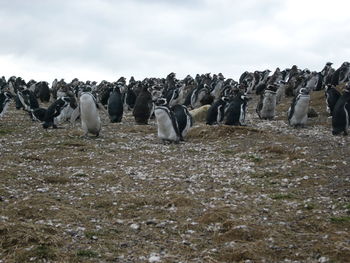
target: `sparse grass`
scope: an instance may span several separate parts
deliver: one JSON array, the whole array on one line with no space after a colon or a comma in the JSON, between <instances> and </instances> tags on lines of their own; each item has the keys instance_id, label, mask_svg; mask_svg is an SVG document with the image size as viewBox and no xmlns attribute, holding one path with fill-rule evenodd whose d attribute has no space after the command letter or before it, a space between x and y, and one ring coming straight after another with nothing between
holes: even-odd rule
<instances>
[{"instance_id":1,"label":"sparse grass","mask_svg":"<svg viewBox=\"0 0 350 263\"><path fill-rule=\"evenodd\" d=\"M339 217L331 217L330 220L332 223L341 224L346 223L350 223L350 216L343 216Z\"/></svg>"},{"instance_id":2,"label":"sparse grass","mask_svg":"<svg viewBox=\"0 0 350 263\"><path fill-rule=\"evenodd\" d=\"M222 150L221 153L227 155L234 155L236 152L236 150L230 149L224 149L226 150Z\"/></svg>"},{"instance_id":3,"label":"sparse grass","mask_svg":"<svg viewBox=\"0 0 350 263\"><path fill-rule=\"evenodd\" d=\"M93 238L98 236L100 234L97 232L93 232L95 231L90 232L92 231L88 231L86 232L85 233L85 237L89 239L93 239Z\"/></svg>"},{"instance_id":4,"label":"sparse grass","mask_svg":"<svg viewBox=\"0 0 350 263\"><path fill-rule=\"evenodd\" d=\"M88 174L81 172L76 172L78 173L74 173L73 176L78 177L82 177L82 178L90 176Z\"/></svg>"},{"instance_id":5,"label":"sparse grass","mask_svg":"<svg viewBox=\"0 0 350 263\"><path fill-rule=\"evenodd\" d=\"M315 209L316 205L312 203L308 203L304 205L304 208L307 210L311 210Z\"/></svg>"},{"instance_id":6,"label":"sparse grass","mask_svg":"<svg viewBox=\"0 0 350 263\"><path fill-rule=\"evenodd\" d=\"M290 194L286 194L280 193L279 194L275 194L271 196L272 199L277 200L286 200L295 198L294 195Z\"/></svg>"},{"instance_id":7,"label":"sparse grass","mask_svg":"<svg viewBox=\"0 0 350 263\"><path fill-rule=\"evenodd\" d=\"M53 184L66 184L70 182L70 179L68 177L64 176L49 176L44 179L46 183Z\"/></svg>"},{"instance_id":8,"label":"sparse grass","mask_svg":"<svg viewBox=\"0 0 350 263\"><path fill-rule=\"evenodd\" d=\"M274 172L266 171L267 172L263 172L251 174L251 177L256 178L264 178L264 179L277 177L279 174L278 172Z\"/></svg>"},{"instance_id":9,"label":"sparse grass","mask_svg":"<svg viewBox=\"0 0 350 263\"><path fill-rule=\"evenodd\" d=\"M242 157L256 163L262 162L264 160L260 157L255 155L249 154L247 155L243 155Z\"/></svg>"},{"instance_id":10,"label":"sparse grass","mask_svg":"<svg viewBox=\"0 0 350 263\"><path fill-rule=\"evenodd\" d=\"M98 257L98 253L94 251L90 250L86 250L82 249L80 250L78 250L76 254L79 258L80 257L95 258Z\"/></svg>"},{"instance_id":11,"label":"sparse grass","mask_svg":"<svg viewBox=\"0 0 350 263\"><path fill-rule=\"evenodd\" d=\"M180 145L163 146L156 136L156 126L153 120L148 126L135 126L130 112L119 125L110 125L108 118L104 118L101 137L90 139L81 138L82 133L79 128L64 124L61 129L44 131L39 123L33 123L24 113L13 110L8 112L10 118L2 119L0 130L11 131L1 134L0 201L0 258L5 262L130 262L147 261L152 253L160 253L162 262L243 262L247 260L254 262L317 262L321 254L329 258L329 262L347 262L350 255L347 244L349 239L349 202L344 201L349 189L347 166L343 162L350 153L347 137L334 138L323 130L331 124L324 113L324 96L318 92L314 107L319 114L306 129L295 130L285 125L286 115L280 110L289 108L291 98L287 98L277 107L282 121L264 122L257 130L259 120L253 115L247 127L211 126L198 123ZM257 104L252 102L250 111Z\"/></svg>"},{"instance_id":12,"label":"sparse grass","mask_svg":"<svg viewBox=\"0 0 350 263\"><path fill-rule=\"evenodd\" d=\"M8 135L13 133L14 131L15 130L7 129L0 129L0 136Z\"/></svg>"}]
</instances>

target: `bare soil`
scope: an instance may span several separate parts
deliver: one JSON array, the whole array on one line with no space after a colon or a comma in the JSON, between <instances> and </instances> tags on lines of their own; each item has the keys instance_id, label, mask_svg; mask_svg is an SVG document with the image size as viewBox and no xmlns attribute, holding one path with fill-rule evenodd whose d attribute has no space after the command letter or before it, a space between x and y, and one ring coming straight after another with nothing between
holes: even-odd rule
<instances>
[{"instance_id":1,"label":"bare soil","mask_svg":"<svg viewBox=\"0 0 350 263\"><path fill-rule=\"evenodd\" d=\"M323 91L313 93L311 105L319 115L311 119L305 129L293 129L287 125L286 115L291 99L286 97L278 108L278 117L273 121L263 121L258 119L254 111L256 99L250 104L246 127L210 126L197 122L183 142L179 144L163 145L156 135L156 125L153 119L148 126L136 126L131 114L127 113L120 124L111 124L102 112L103 124L101 136L97 138L80 138L83 133L78 125L74 127L67 123L56 129L44 130L39 123L30 121L27 113L15 110L14 105L10 105L9 110L0 121L0 208L0 262L230 262L350 262L350 156L349 137L331 135L331 127L324 101Z\"/></svg>"}]
</instances>

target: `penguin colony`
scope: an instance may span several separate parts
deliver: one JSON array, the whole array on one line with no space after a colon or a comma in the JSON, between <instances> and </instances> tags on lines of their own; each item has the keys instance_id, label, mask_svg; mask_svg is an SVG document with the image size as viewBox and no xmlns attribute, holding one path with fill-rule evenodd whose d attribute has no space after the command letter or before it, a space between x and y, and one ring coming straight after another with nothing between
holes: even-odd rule
<instances>
[{"instance_id":1,"label":"penguin colony","mask_svg":"<svg viewBox=\"0 0 350 263\"><path fill-rule=\"evenodd\" d=\"M260 119L273 120L276 115L276 105L289 96L291 103L286 116L286 120L292 128L304 128L307 124L310 99L310 94L314 91L325 90L325 106L332 120L332 135L347 135L349 131L350 115L350 62L345 62L337 69L332 68L332 63L328 62L320 72L312 72L307 69L302 70L295 66L281 71L278 67L273 73L269 70L250 72L244 72L237 81L230 78L225 78L221 73L212 75L208 73L193 77L189 75L181 80L177 79L175 73L171 73L165 78L147 78L139 82L131 77L128 83L124 77L115 82L102 81L101 83L73 79L70 83L55 79L50 88L48 82L43 81L37 82L33 80L26 82L20 77L10 77L7 81L4 76L0 80L0 118L5 114L10 101L14 101L17 110L23 109L33 121L41 122L44 129L53 128L65 121L70 121L73 125L79 118L85 137L89 134L99 136L102 125L100 117L101 110L108 114L110 122L122 122L123 114L127 111L132 111L136 124L146 125L153 116L156 120L159 139L166 143L178 143L183 140L194 122L195 115L204 111L207 125L245 125L245 119L247 106L252 96L258 96L259 100L256 106L256 113ZM47 108L40 107L40 103L50 103Z\"/></svg>"}]
</instances>

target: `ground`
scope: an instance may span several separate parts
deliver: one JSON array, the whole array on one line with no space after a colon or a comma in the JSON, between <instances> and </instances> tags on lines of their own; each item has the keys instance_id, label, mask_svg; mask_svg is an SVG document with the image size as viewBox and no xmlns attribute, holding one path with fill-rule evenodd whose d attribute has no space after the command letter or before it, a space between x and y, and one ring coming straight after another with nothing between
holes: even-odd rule
<instances>
[{"instance_id":1,"label":"ground","mask_svg":"<svg viewBox=\"0 0 350 263\"><path fill-rule=\"evenodd\" d=\"M156 136L156 125L153 120L146 126L135 125L131 114L127 113L122 123L116 124L109 123L108 118L102 112L103 124L100 138L83 138L79 123L74 128L67 123L56 129L43 130L39 123L31 121L25 112L15 110L14 105L10 105L9 110L0 121L0 143L1 147L0 186L0 262L250 262L350 262L350 157L349 137L331 135L331 127L324 101L324 92L312 93L311 105L319 115L311 119L305 129L295 129L288 126L286 120L286 111L292 99L286 97L278 108L278 117L272 121L259 120L254 111L256 100L250 102L246 127L210 126L197 122L183 142L179 144L164 145Z\"/></svg>"}]
</instances>

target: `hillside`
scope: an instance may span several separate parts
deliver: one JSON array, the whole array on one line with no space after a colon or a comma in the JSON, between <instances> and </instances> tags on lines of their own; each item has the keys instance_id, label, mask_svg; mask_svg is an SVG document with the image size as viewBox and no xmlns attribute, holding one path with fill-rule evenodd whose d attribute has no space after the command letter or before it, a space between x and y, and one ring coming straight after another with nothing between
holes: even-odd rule
<instances>
[{"instance_id":1,"label":"hillside","mask_svg":"<svg viewBox=\"0 0 350 263\"><path fill-rule=\"evenodd\" d=\"M318 117L310 119L306 129L293 129L286 124L286 112L291 100L286 97L278 108L278 117L273 121L263 121L258 119L255 113L256 98L250 103L246 127L208 126L202 123L196 123L183 143L176 145L163 145L156 135L156 126L154 120L147 126L136 126L130 112L125 115L121 124L111 124L102 112L103 126L100 138L81 138L82 132L79 126L71 127L68 123L55 130L43 130L39 123L32 122L25 112L15 110L13 102L0 122L1 165L0 170L0 204L1 208L0 225L0 262L230 262L350 262L350 157L349 137L335 137L331 135L330 120L325 110L324 92L313 92L311 106L318 112Z\"/></svg>"}]
</instances>

